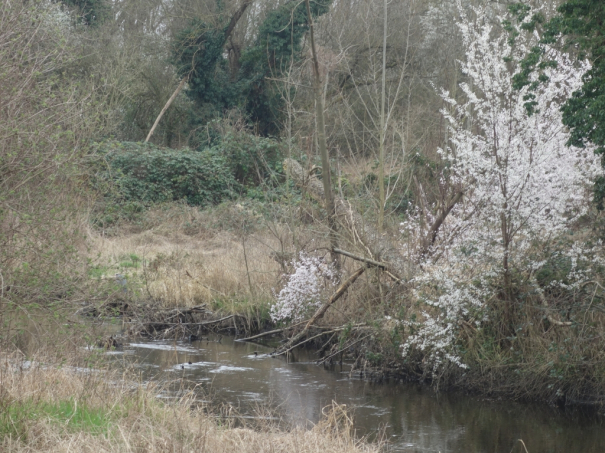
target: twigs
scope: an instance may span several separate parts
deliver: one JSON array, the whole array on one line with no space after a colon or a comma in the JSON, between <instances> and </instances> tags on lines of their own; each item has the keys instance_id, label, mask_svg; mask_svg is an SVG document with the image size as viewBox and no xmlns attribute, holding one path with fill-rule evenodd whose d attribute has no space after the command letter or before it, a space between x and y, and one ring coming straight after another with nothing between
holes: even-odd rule
<instances>
[{"instance_id":1,"label":"twigs","mask_svg":"<svg viewBox=\"0 0 605 453\"><path fill-rule=\"evenodd\" d=\"M335 334L344 330L348 328L357 329L366 325L363 323L353 326L344 325L328 331L324 331L312 337L310 337L290 347L286 350L274 353L273 355L278 356L286 353L308 342L325 335L332 334L332 336L328 342L332 339Z\"/></svg>"},{"instance_id":2,"label":"twigs","mask_svg":"<svg viewBox=\"0 0 605 453\"><path fill-rule=\"evenodd\" d=\"M153 325L176 326L202 326L220 323L221 322L233 318L240 316L235 314L231 315L215 320L208 321L202 322L178 322L174 323L166 322L143 322L144 325Z\"/></svg>"},{"instance_id":3,"label":"twigs","mask_svg":"<svg viewBox=\"0 0 605 453\"><path fill-rule=\"evenodd\" d=\"M317 362L319 364L321 364L333 357L341 353L350 348L356 344L370 337L372 335L367 335L355 341L347 346L328 356Z\"/></svg>"},{"instance_id":4,"label":"twigs","mask_svg":"<svg viewBox=\"0 0 605 453\"><path fill-rule=\"evenodd\" d=\"M381 269L384 273L398 284L402 283L402 279L392 273L389 269L387 264L370 259L336 248L332 252L346 256L355 260L363 262L371 266ZM382 289L382 286L379 287Z\"/></svg>"},{"instance_id":5,"label":"twigs","mask_svg":"<svg viewBox=\"0 0 605 453\"><path fill-rule=\"evenodd\" d=\"M539 297L543 305L546 309L550 308L545 296L544 295L542 290L535 279L536 278L532 278L532 282L535 287ZM562 321L555 319L552 315L548 314L546 316L549 321L554 325L564 327L568 327L574 324L570 321Z\"/></svg>"},{"instance_id":6,"label":"twigs","mask_svg":"<svg viewBox=\"0 0 605 453\"><path fill-rule=\"evenodd\" d=\"M365 258L343 250L334 247L333 252L339 254L346 256L355 260L363 262L371 266L379 268L385 270L388 268L387 264L376 261L371 259Z\"/></svg>"},{"instance_id":7,"label":"twigs","mask_svg":"<svg viewBox=\"0 0 605 453\"><path fill-rule=\"evenodd\" d=\"M527 448L523 440L521 439L517 439L517 442L521 443L525 451L525 453L529 453L528 452ZM514 446L513 449L514 451ZM512 453L512 450L511 451Z\"/></svg>"},{"instance_id":8,"label":"twigs","mask_svg":"<svg viewBox=\"0 0 605 453\"><path fill-rule=\"evenodd\" d=\"M289 349L282 350L279 352L274 353L273 355L278 356L284 354L285 354L298 347L302 345L315 339L330 333L332 333L333 334L343 329L337 329L330 331L326 332L322 332L312 337L310 337L288 348Z\"/></svg>"},{"instance_id":9,"label":"twigs","mask_svg":"<svg viewBox=\"0 0 605 453\"><path fill-rule=\"evenodd\" d=\"M291 329L295 327L304 323L308 322L308 320L305 320L300 322L284 328L274 330L261 333L258 334L250 337L240 339L236 340L241 342L245 341L249 341L260 338L270 335L283 332Z\"/></svg>"},{"instance_id":10,"label":"twigs","mask_svg":"<svg viewBox=\"0 0 605 453\"><path fill-rule=\"evenodd\" d=\"M316 313L310 319L302 331L290 339L287 344L281 347L278 352L291 348L292 345L298 342L304 337L309 329L317 320L321 318L332 304L337 301L365 270L365 266L358 269L345 281L322 307L318 309Z\"/></svg>"}]
</instances>

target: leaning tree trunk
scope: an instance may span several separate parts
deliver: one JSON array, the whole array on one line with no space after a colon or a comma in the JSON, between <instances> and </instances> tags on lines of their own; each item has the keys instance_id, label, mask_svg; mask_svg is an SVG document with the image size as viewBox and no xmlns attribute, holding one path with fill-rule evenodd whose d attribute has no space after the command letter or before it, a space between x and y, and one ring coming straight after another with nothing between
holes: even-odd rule
<instances>
[{"instance_id":1,"label":"leaning tree trunk","mask_svg":"<svg viewBox=\"0 0 605 453\"><path fill-rule=\"evenodd\" d=\"M324 110L324 103L322 93L322 82L319 70L319 65L315 43L314 34L314 24L310 9L309 0L306 0L306 5L310 35L310 42L312 53L312 60L314 79L313 89L314 87L318 147L320 152L322 165L322 176L324 199L324 205L327 211L328 225L330 229L330 240L332 251L332 257L333 261L338 267L339 260L337 255L333 250L338 247L336 221L336 215L334 203L334 198L332 193L331 174L326 140Z\"/></svg>"},{"instance_id":2,"label":"leaning tree trunk","mask_svg":"<svg viewBox=\"0 0 605 453\"><path fill-rule=\"evenodd\" d=\"M337 221L340 225L339 232L343 235L347 235L349 240L358 250L362 250L363 254L388 265L388 270L398 278L404 280L408 280L414 275L416 266L402 255L399 248L392 244L385 236L381 234L371 225L364 221L361 215L352 207L350 203L341 197L334 196L334 208ZM304 186L307 192L315 199L321 203L325 203L324 188L322 183L314 176L307 173L298 162L292 159L284 159L284 169L298 186Z\"/></svg>"}]
</instances>

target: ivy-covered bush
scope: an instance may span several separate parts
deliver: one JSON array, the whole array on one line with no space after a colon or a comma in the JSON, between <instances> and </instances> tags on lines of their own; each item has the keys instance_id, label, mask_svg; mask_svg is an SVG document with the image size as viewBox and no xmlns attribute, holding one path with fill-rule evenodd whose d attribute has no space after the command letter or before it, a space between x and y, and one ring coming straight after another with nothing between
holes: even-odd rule
<instances>
[{"instance_id":1,"label":"ivy-covered bush","mask_svg":"<svg viewBox=\"0 0 605 453\"><path fill-rule=\"evenodd\" d=\"M196 107L190 122L195 125L205 125L225 111L237 108L242 109L255 126L258 133L264 136L278 135L283 112L283 102L280 95L274 90L268 77L275 78L294 61L300 61L303 55L303 38L308 29L308 18L305 4L298 1L280 2L271 10L255 32L256 39L241 50L241 56L231 63L224 52L230 22L226 19L220 27L213 26L199 19L192 19L185 28L176 34L171 44L171 59L180 77L189 77L186 93L194 102ZM311 15L316 18L328 12L332 0L315 0L310 5ZM223 12L223 6L218 6L219 11Z\"/></svg>"},{"instance_id":2,"label":"ivy-covered bush","mask_svg":"<svg viewBox=\"0 0 605 453\"><path fill-rule=\"evenodd\" d=\"M208 133L214 137L205 143L200 144L199 149L225 161L236 181L249 189L262 185L274 186L279 176L283 175L282 161L285 154L284 144L273 138L255 135L249 128L246 120L239 111L234 110L225 118L213 121L208 129Z\"/></svg>"},{"instance_id":3,"label":"ivy-covered bush","mask_svg":"<svg viewBox=\"0 0 605 453\"><path fill-rule=\"evenodd\" d=\"M99 174L98 181L105 181L114 185L112 193L114 197L126 202L135 201L146 205L171 201L185 200L189 205L202 206L218 203L224 199L232 197L238 185L225 158L218 153L200 152L186 148L177 150L158 147L148 143L140 143L109 141L98 145L98 154L104 158L104 168Z\"/></svg>"}]
</instances>

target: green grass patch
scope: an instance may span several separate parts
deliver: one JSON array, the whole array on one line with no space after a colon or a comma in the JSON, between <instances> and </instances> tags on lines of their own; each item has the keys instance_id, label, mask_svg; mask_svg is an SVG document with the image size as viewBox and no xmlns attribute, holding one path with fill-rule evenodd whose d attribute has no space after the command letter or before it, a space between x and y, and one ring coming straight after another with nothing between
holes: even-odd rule
<instances>
[{"instance_id":1,"label":"green grass patch","mask_svg":"<svg viewBox=\"0 0 605 453\"><path fill-rule=\"evenodd\" d=\"M34 421L46 419L62 426L71 432L78 431L90 433L94 435L108 435L110 428L111 418L107 411L89 406L84 402L71 399L55 402L40 402L29 400L21 402L11 402L7 404L0 404L0 438L9 437L26 440L27 434L27 425Z\"/></svg>"},{"instance_id":2,"label":"green grass patch","mask_svg":"<svg viewBox=\"0 0 605 453\"><path fill-rule=\"evenodd\" d=\"M141 260L140 256L139 258L136 254L127 254L129 255L124 255L120 256L120 260L121 260L119 264L120 268L135 268L135 269L140 267Z\"/></svg>"},{"instance_id":3,"label":"green grass patch","mask_svg":"<svg viewBox=\"0 0 605 453\"><path fill-rule=\"evenodd\" d=\"M93 265L88 267L88 273L89 277L95 279L99 279L104 276L110 274L110 268L109 266L99 265Z\"/></svg>"}]
</instances>

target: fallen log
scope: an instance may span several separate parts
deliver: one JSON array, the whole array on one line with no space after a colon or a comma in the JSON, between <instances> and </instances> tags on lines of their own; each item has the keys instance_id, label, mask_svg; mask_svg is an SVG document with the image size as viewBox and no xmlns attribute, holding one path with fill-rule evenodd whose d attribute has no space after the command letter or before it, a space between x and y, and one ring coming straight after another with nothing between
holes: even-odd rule
<instances>
[{"instance_id":1,"label":"fallen log","mask_svg":"<svg viewBox=\"0 0 605 453\"><path fill-rule=\"evenodd\" d=\"M202 326L220 323L221 322L238 316L240 315L230 315L225 317L215 320L200 322L141 322L141 324L146 325L154 325L175 326Z\"/></svg>"},{"instance_id":2,"label":"fallen log","mask_svg":"<svg viewBox=\"0 0 605 453\"><path fill-rule=\"evenodd\" d=\"M280 348L280 352L275 352L271 355L278 356L284 354L285 354L298 347L308 342L327 334L334 333L343 329L336 329L329 331L325 332L325 331L312 337L307 338L296 344L291 346L287 349L284 350Z\"/></svg>"},{"instance_id":3,"label":"fallen log","mask_svg":"<svg viewBox=\"0 0 605 453\"><path fill-rule=\"evenodd\" d=\"M274 352L272 355L278 356L287 353L296 348L308 342L325 335L330 334L335 334L339 332L343 331L349 328L356 330L366 326L362 323L354 326L341 326L334 329L322 332L312 337L307 338L285 350L280 350L280 352Z\"/></svg>"},{"instance_id":4,"label":"fallen log","mask_svg":"<svg viewBox=\"0 0 605 453\"><path fill-rule=\"evenodd\" d=\"M272 331L263 332L253 336L235 340L240 342L249 341L260 338L270 335L283 332L287 330L289 330L299 325L307 322L309 320L306 320L302 321L284 328L272 330Z\"/></svg>"}]
</instances>

